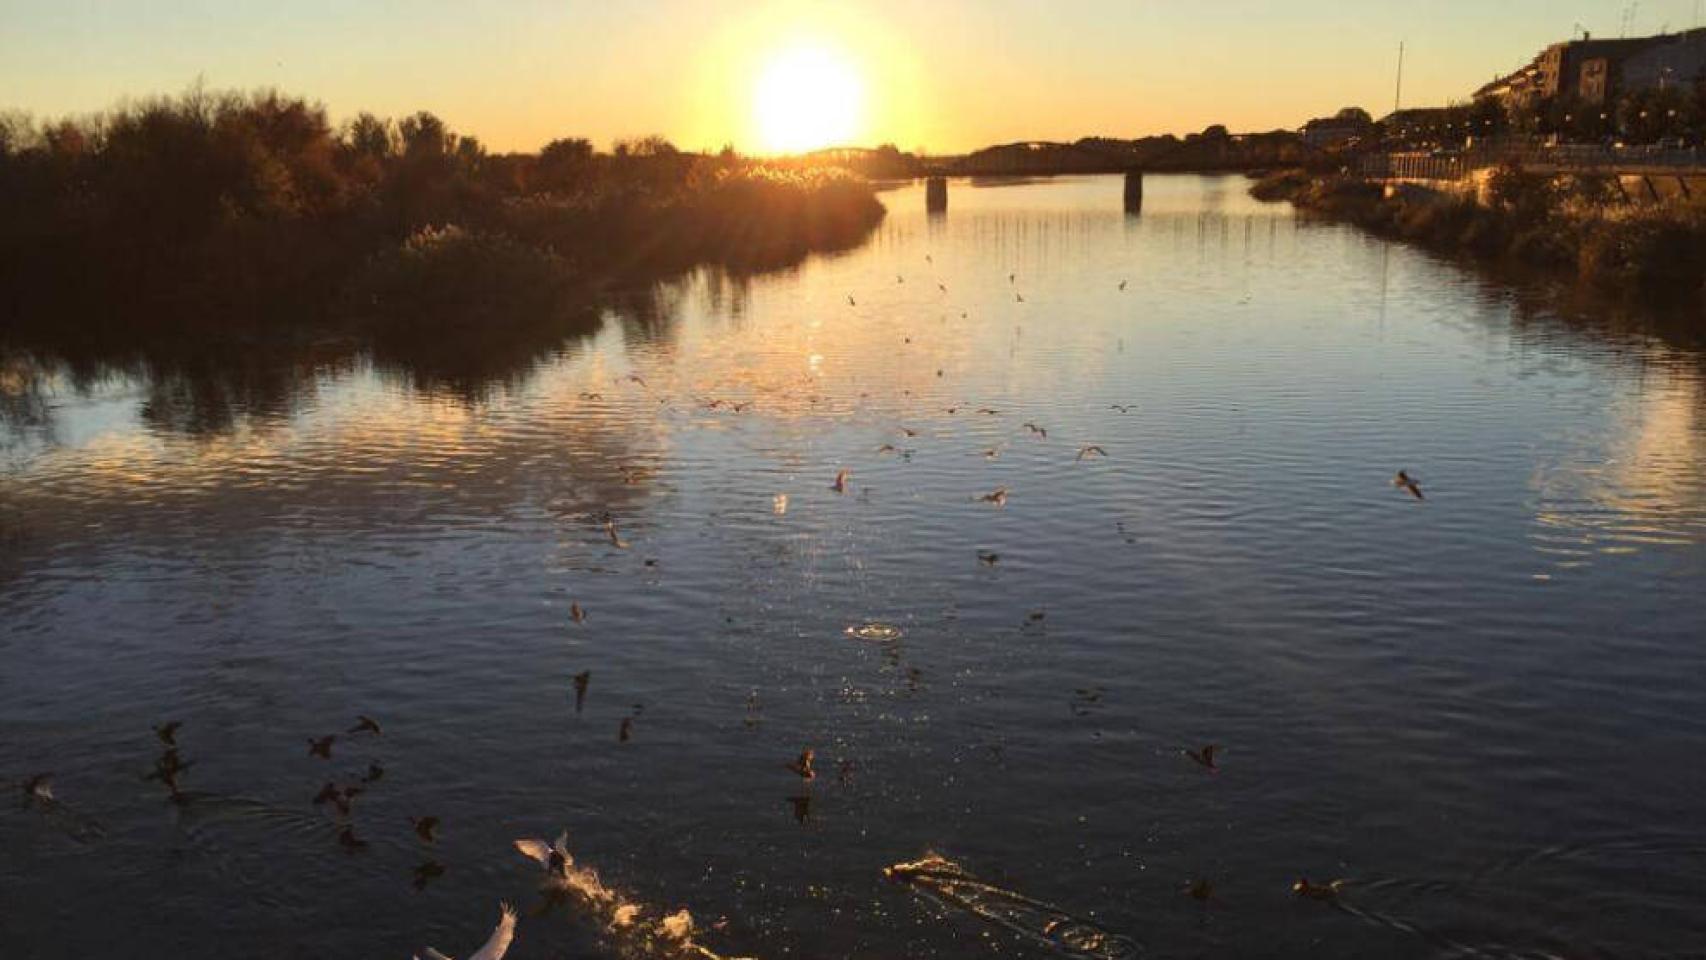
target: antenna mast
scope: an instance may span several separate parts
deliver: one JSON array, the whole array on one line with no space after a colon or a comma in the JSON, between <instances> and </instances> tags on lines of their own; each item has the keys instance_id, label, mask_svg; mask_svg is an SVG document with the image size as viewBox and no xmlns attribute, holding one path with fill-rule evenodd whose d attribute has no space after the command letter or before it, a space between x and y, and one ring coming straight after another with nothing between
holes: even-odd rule
<instances>
[{"instance_id":1,"label":"antenna mast","mask_svg":"<svg viewBox=\"0 0 1706 960\"><path fill-rule=\"evenodd\" d=\"M1397 113L1401 106L1402 80L1405 47L1405 43L1401 39L1398 51L1397 71L1393 112Z\"/></svg>"}]
</instances>

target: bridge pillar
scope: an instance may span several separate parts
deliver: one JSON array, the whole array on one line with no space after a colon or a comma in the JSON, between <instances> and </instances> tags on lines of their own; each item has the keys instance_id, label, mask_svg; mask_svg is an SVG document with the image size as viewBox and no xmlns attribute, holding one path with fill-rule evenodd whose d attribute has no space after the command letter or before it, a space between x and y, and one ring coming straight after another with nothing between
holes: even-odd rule
<instances>
[{"instance_id":1,"label":"bridge pillar","mask_svg":"<svg viewBox=\"0 0 1706 960\"><path fill-rule=\"evenodd\" d=\"M1137 213L1141 211L1143 203L1143 175L1141 171L1133 170L1125 173L1123 204L1126 213Z\"/></svg>"},{"instance_id":2,"label":"bridge pillar","mask_svg":"<svg viewBox=\"0 0 1706 960\"><path fill-rule=\"evenodd\" d=\"M926 182L926 196L927 212L944 212L947 208L947 184L945 176L929 176Z\"/></svg>"}]
</instances>

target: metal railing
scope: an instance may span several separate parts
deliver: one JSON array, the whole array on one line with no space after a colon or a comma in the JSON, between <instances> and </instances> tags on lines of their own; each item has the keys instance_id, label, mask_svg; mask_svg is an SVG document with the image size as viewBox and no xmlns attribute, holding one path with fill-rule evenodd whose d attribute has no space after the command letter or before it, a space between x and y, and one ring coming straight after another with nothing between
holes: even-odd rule
<instances>
[{"instance_id":1,"label":"metal railing","mask_svg":"<svg viewBox=\"0 0 1706 960\"><path fill-rule=\"evenodd\" d=\"M1698 169L1706 174L1706 151L1699 147L1624 146L1593 144L1544 144L1521 141L1483 143L1464 151L1399 151L1364 155L1360 172L1367 178L1460 181L1475 171L1514 161L1524 167L1562 171L1639 173L1650 170Z\"/></svg>"}]
</instances>

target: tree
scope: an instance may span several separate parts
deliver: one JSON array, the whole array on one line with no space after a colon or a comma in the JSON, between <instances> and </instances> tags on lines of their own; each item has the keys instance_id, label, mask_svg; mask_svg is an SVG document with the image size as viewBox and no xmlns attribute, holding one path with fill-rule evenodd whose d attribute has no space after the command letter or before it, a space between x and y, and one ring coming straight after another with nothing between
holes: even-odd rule
<instances>
[{"instance_id":1,"label":"tree","mask_svg":"<svg viewBox=\"0 0 1706 960\"><path fill-rule=\"evenodd\" d=\"M1335 119L1343 122L1361 125L1369 125L1373 123L1373 119L1367 111L1359 107L1349 106L1338 111L1335 115Z\"/></svg>"}]
</instances>

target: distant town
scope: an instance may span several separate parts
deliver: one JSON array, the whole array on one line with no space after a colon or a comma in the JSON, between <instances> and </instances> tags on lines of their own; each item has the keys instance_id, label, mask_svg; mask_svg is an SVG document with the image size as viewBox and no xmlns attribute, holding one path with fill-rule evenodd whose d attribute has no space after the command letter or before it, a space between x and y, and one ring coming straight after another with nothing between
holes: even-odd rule
<instances>
[{"instance_id":1,"label":"distant town","mask_svg":"<svg viewBox=\"0 0 1706 960\"><path fill-rule=\"evenodd\" d=\"M1634 38L1599 39L1588 33L1547 46L1524 65L1466 93L1463 101L1440 106L1399 107L1378 118L1362 107L1349 106L1332 115L1311 119L1295 130L1235 133L1218 124L1182 137L1169 134L1128 139L1088 137L1072 142L1025 141L991 146L965 155L923 157L885 145L874 150L830 149L812 155L876 177L909 177L928 172L976 176L1114 172L1136 168L1158 171L1240 170L1333 164L1370 152L1460 150L1491 140L1519 139L1526 143L1681 148L1698 147L1706 130L1706 28Z\"/></svg>"}]
</instances>

